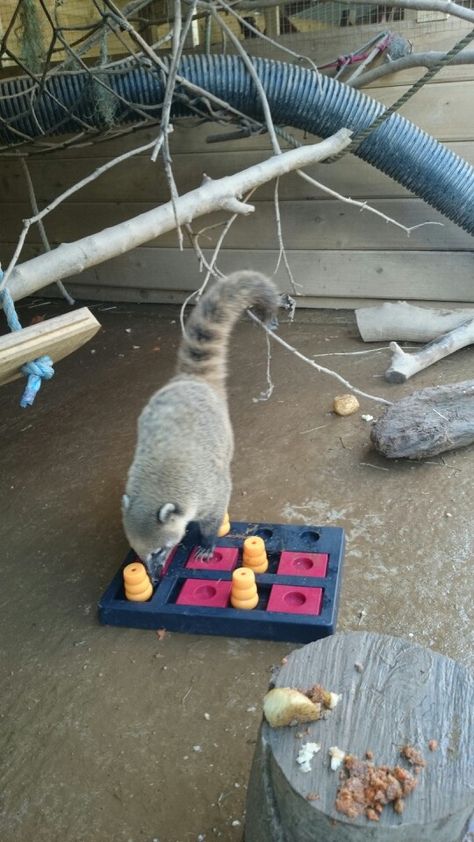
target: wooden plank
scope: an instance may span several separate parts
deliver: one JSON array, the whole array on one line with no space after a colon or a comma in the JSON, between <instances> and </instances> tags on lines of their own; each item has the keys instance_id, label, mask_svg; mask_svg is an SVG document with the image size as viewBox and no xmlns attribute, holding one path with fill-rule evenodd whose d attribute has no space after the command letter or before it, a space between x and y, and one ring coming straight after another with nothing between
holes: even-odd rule
<instances>
[{"instance_id":1,"label":"wooden plank","mask_svg":"<svg viewBox=\"0 0 474 842\"><path fill-rule=\"evenodd\" d=\"M296 281L302 285L301 296L313 297L397 300L396 299L445 302L474 302L473 257L472 252L430 252L422 251L406 253L394 251L289 251L288 259ZM66 282L69 289L75 290L75 283L79 284L82 294L86 294L89 286L97 291L97 286L103 286L101 300L122 300L126 289L126 300L145 301L158 299L151 297L156 293L179 293L196 289L202 281L195 255L191 250L157 249L142 247L89 270ZM218 262L219 268L226 273L239 269L254 269L273 275L278 256L278 250L264 250L254 251L229 249L222 253ZM281 291L292 290L283 266L275 277ZM211 256L211 251L205 251L207 258Z\"/></svg>"},{"instance_id":2,"label":"wooden plank","mask_svg":"<svg viewBox=\"0 0 474 842\"><path fill-rule=\"evenodd\" d=\"M474 100L474 81L467 81L445 84L434 83L421 89L400 111L402 115L433 136L443 141L474 140L474 109L469 104ZM394 102L407 90L406 86L388 88L378 87L371 89L371 96L389 106Z\"/></svg>"},{"instance_id":3,"label":"wooden plank","mask_svg":"<svg viewBox=\"0 0 474 842\"><path fill-rule=\"evenodd\" d=\"M147 156L142 155L114 168L68 199L68 203L87 202L121 202L125 197L146 202L164 201L169 192L161 163L153 165ZM334 165L319 164L305 170L311 175L336 191L355 198L395 198L412 195L406 189L375 168L348 154ZM187 191L199 185L204 172L215 179L231 174L265 160L269 153L263 150L248 149L243 145L241 151L214 150L212 146L207 146L198 154L177 153L173 155L174 172L179 192ZM108 158L76 157L70 150L59 155L29 160L29 167L40 208L44 206L55 197L105 163ZM1 205L17 201L27 201L27 190L20 161L0 159L0 170L2 181L2 192L0 196L0 218L10 213L9 208ZM280 180L279 195L281 200L304 200L316 197L324 199L326 195L313 188L293 172ZM474 140L449 144L450 148L461 157L474 165ZM272 200L274 191L274 181L262 186L254 196L260 200Z\"/></svg>"},{"instance_id":4,"label":"wooden plank","mask_svg":"<svg viewBox=\"0 0 474 842\"><path fill-rule=\"evenodd\" d=\"M408 238L405 232L368 212L335 200L318 200L298 202L284 202L280 204L281 220L285 246L290 249L401 249L405 251L424 249L467 249L472 247L472 237L422 201L417 199L371 200L371 205L383 213L409 227L429 221L440 223L416 229ZM108 203L64 204L47 218L47 233L52 244L77 239L150 210L155 205L140 202ZM256 212L248 216L239 216L231 227L225 239L225 248L247 248L270 249L279 247L273 202L255 202ZM3 227L3 238L13 243L27 210L23 204L11 203ZM195 232L228 219L229 213L217 212L199 218L193 225ZM165 248L177 245L177 232L173 230L148 243L148 247ZM203 234L201 245L208 247L216 243L221 231L218 227ZM27 239L32 244L40 244L39 230L34 227Z\"/></svg>"},{"instance_id":5,"label":"wooden plank","mask_svg":"<svg viewBox=\"0 0 474 842\"><path fill-rule=\"evenodd\" d=\"M24 328L20 331L12 332L0 337L0 385L5 384L22 376L21 368L26 362L31 361L43 355L48 355L56 362L76 350L96 334L101 325L88 308L84 307Z\"/></svg>"}]
</instances>

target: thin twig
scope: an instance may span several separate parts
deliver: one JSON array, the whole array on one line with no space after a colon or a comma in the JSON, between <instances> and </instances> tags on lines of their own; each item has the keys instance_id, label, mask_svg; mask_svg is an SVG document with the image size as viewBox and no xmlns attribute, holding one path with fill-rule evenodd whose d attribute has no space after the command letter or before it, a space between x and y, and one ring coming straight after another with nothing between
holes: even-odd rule
<instances>
[{"instance_id":1,"label":"thin twig","mask_svg":"<svg viewBox=\"0 0 474 842\"><path fill-rule=\"evenodd\" d=\"M274 273L277 274L282 259L283 259L292 290L295 295L299 294L297 287L302 289L302 285L296 283L290 267L283 239L278 190L279 192L279 178L275 179L274 198L275 220L276 218L277 233L279 244L279 253L277 262Z\"/></svg>"},{"instance_id":2,"label":"thin twig","mask_svg":"<svg viewBox=\"0 0 474 842\"><path fill-rule=\"evenodd\" d=\"M350 382L337 373L325 367L319 365L301 353L275 333L268 327L251 311L247 311L250 318L262 327L273 340L277 342L290 351L298 357L321 373L326 374L336 379L354 393L373 401L387 405L392 405L392 402L388 401L384 398L366 393L353 386Z\"/></svg>"},{"instance_id":3,"label":"thin twig","mask_svg":"<svg viewBox=\"0 0 474 842\"><path fill-rule=\"evenodd\" d=\"M315 73L319 75L319 70L316 63L312 59L305 55L296 52L280 42L278 42L259 30L238 14L232 6L222 0L218 0L218 5L224 9L242 24L243 26L251 31L263 41L271 44L272 46L285 53L292 56L301 62L307 62ZM209 3L198 0L198 5L210 10L211 6ZM189 3L189 0L184 1Z\"/></svg>"},{"instance_id":4,"label":"thin twig","mask_svg":"<svg viewBox=\"0 0 474 842\"><path fill-rule=\"evenodd\" d=\"M34 214L38 215L38 207L33 183L29 169L25 158L21 155L20 160L28 187L31 206ZM51 248L42 219L38 219L38 226L43 245L45 251L51 251ZM69 293L62 282L57 280L56 284L59 290L69 305L73 306L75 302L74 298Z\"/></svg>"},{"instance_id":5,"label":"thin twig","mask_svg":"<svg viewBox=\"0 0 474 842\"><path fill-rule=\"evenodd\" d=\"M409 239L412 231L428 225L434 225L444 227L444 223L436 221L426 221L409 227L388 216L379 210L370 205L365 201L359 201L343 195L321 183L301 170L296 170L297 175L307 182L311 184L324 192L345 203L357 207L362 211L367 211L383 219L386 223L390 223L404 231Z\"/></svg>"},{"instance_id":6,"label":"thin twig","mask_svg":"<svg viewBox=\"0 0 474 842\"><path fill-rule=\"evenodd\" d=\"M250 58L243 48L241 43L230 28L218 14L214 7L211 8L211 15L217 24L227 35L239 53L253 80L260 99L267 129L274 153L275 154L280 154L281 150L276 133L270 108L266 94L260 79Z\"/></svg>"},{"instance_id":7,"label":"thin twig","mask_svg":"<svg viewBox=\"0 0 474 842\"><path fill-rule=\"evenodd\" d=\"M74 184L48 204L47 206L30 218L23 220L23 229L21 233L14 253L0 283L0 291L5 287L8 281L9 277L17 262L21 253L28 231L32 224L40 222L43 218L57 207L70 196L77 192L91 182L95 180L113 167L134 156L147 151L154 146L156 140L154 140L142 146L137 147L122 154L102 165L80 181Z\"/></svg>"},{"instance_id":8,"label":"thin twig","mask_svg":"<svg viewBox=\"0 0 474 842\"><path fill-rule=\"evenodd\" d=\"M271 377L271 348L270 341L268 333L266 333L267 355L266 379L267 383L267 388L263 391L261 391L259 397L252 399L254 403L263 401L267 401L271 396L274 390L274 384Z\"/></svg>"}]
</instances>

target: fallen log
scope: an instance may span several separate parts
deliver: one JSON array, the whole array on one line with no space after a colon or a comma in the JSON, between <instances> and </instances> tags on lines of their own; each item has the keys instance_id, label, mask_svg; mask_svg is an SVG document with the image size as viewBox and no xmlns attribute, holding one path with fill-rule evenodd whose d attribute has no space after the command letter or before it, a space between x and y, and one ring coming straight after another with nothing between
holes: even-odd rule
<instances>
[{"instance_id":1,"label":"fallen log","mask_svg":"<svg viewBox=\"0 0 474 842\"><path fill-rule=\"evenodd\" d=\"M456 328L469 319L474 319L474 308L454 310L428 308L415 306L403 301L397 302L386 302L379 306L360 308L355 311L357 324L361 337L364 342L387 340L422 342L429 342L443 334Z\"/></svg>"},{"instance_id":2,"label":"fallen log","mask_svg":"<svg viewBox=\"0 0 474 842\"><path fill-rule=\"evenodd\" d=\"M376 449L385 456L392 459L398 458L421 459L474 443L474 380L428 388L416 392L388 407L371 429L371 440Z\"/></svg>"}]
</instances>

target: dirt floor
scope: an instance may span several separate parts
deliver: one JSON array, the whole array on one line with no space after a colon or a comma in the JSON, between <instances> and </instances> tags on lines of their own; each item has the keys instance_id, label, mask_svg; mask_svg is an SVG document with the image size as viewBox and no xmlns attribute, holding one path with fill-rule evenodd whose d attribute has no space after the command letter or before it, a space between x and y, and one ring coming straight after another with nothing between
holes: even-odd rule
<instances>
[{"instance_id":1,"label":"dirt floor","mask_svg":"<svg viewBox=\"0 0 474 842\"><path fill-rule=\"evenodd\" d=\"M218 637L191 636L99 626L96 603L127 551L120 520L120 499L134 444L136 419L149 394L172 374L179 334L176 308L165 306L93 306L104 329L84 348L58 365L55 379L44 385L33 409L19 409L20 381L1 388L1 587L2 650L0 716L0 839L5 842L183 842L194 840L241 841L243 829L246 787L265 692L273 669L295 645ZM369 449L369 425L360 413L378 414L381 406L363 399L359 413L345 420L331 415L332 397L346 390L335 381L322 376L278 346L273 346L272 373L275 389L268 402L254 402L266 385L266 340L257 326L242 320L233 336L229 400L237 438L231 515L233 519L344 526L348 537L338 630L367 629L407 637L468 664L472 654L472 588L467 571L473 548L472 489L474 446L417 464L386 461ZM319 358L364 390L396 399L424 386L472 377L472 350L466 348L403 385L387 385L382 377L388 353ZM362 350L351 313L300 311L293 325L281 324L280 334L307 355ZM63 307L23 301L19 313L25 325L34 316L57 313Z\"/></svg>"}]
</instances>

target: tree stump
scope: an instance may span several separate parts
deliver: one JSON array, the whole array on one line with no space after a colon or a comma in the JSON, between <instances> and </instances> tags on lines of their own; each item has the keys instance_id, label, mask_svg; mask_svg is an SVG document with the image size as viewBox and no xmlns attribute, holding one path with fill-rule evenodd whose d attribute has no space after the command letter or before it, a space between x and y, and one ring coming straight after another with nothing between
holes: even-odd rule
<instances>
[{"instance_id":1,"label":"tree stump","mask_svg":"<svg viewBox=\"0 0 474 842\"><path fill-rule=\"evenodd\" d=\"M322 720L305 725L272 729L266 722L262 723L248 787L245 842L460 842L474 810L474 680L464 668L454 661L415 644L385 635L353 632L330 637L292 652L275 681L277 688L286 686L306 690L317 683L334 692L343 694L339 704ZM330 770L329 748L335 746L364 760L367 750L373 752L374 763L410 768L400 755L401 748L407 744L417 747L427 764L419 773L417 788L406 797L404 812L399 816L388 803L377 822L363 816L351 819L335 809L336 794L340 783L340 772ZM310 772L303 772L296 762L297 753L305 742L320 742L322 750L312 758ZM428 742L437 740L438 750L430 752Z\"/></svg>"}]
</instances>

